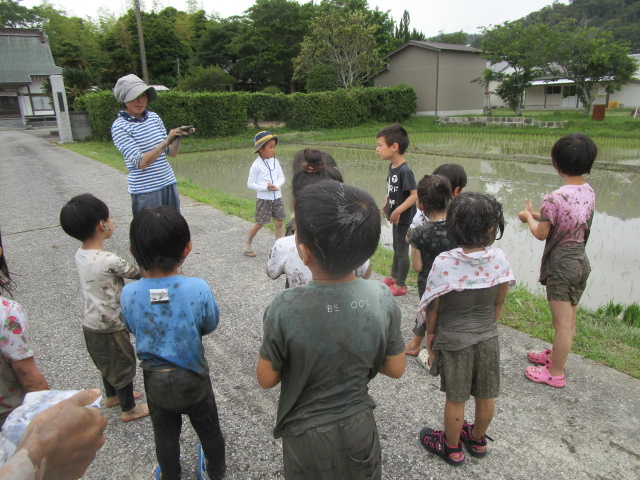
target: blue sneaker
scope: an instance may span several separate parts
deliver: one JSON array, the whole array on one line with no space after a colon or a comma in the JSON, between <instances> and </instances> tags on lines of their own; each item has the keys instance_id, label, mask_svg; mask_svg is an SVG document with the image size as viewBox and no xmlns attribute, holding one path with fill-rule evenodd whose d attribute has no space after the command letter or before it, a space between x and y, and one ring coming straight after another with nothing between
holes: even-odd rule
<instances>
[{"instance_id":1,"label":"blue sneaker","mask_svg":"<svg viewBox=\"0 0 640 480\"><path fill-rule=\"evenodd\" d=\"M207 471L208 463L205 456L202 447L201 442L198 447L198 459L197 463L198 467L197 476L198 474L198 480L221 480L224 478L226 471L226 465L216 473Z\"/></svg>"}]
</instances>

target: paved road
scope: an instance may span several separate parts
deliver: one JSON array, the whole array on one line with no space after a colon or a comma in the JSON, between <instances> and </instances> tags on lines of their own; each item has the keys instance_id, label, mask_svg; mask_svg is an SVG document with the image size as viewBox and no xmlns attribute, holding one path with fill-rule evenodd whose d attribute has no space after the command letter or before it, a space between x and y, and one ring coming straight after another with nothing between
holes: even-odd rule
<instances>
[{"instance_id":1,"label":"paved road","mask_svg":"<svg viewBox=\"0 0 640 480\"><path fill-rule=\"evenodd\" d=\"M443 394L438 391L438 382L410 359L405 376L398 381L379 375L369 386L379 406L375 411L382 439L384 479L554 479L640 479L640 381L575 355L570 356L567 371L569 386L560 390L531 383L523 377L526 350L545 346L541 341L501 326L502 388L490 434L495 440L486 459L469 458L465 466L455 469L425 452L416 439L422 425L442 426ZM0 131L0 224L9 264L19 288L14 297L27 308L34 331L38 363L54 389L99 388L100 379L85 350L81 332L82 297L77 281L73 257L78 244L58 227L59 207L73 195L90 191L106 202L119 227L107 247L128 258L127 226L131 218L124 174L23 131ZM262 230L256 239L257 259L243 256L240 249L249 223L183 197L182 210L191 227L194 248L184 267L186 274L205 278L213 288L222 313L220 327L204 341L227 447L229 479L282 479L280 443L272 438L279 388L264 392L257 384L253 372L261 338L261 316L266 305L285 282L268 280L263 270L272 235ZM156 461L150 419L122 425L115 409L108 411L107 442L84 477L90 479L147 479ZM182 434L183 479L195 479L196 437L187 420ZM403 312L403 328L408 339L417 302L416 292L398 299ZM136 379L136 389L143 389L140 371Z\"/></svg>"}]
</instances>

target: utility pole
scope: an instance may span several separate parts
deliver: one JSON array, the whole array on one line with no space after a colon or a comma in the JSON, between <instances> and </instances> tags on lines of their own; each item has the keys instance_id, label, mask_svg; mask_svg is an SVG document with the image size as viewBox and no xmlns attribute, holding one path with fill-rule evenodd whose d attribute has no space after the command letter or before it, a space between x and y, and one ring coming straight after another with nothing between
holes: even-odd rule
<instances>
[{"instance_id":1,"label":"utility pole","mask_svg":"<svg viewBox=\"0 0 640 480\"><path fill-rule=\"evenodd\" d=\"M142 26L139 0L135 0L135 9L138 35L140 54L140 58L142 69L143 81L148 84L149 83L149 79L146 60L146 56Z\"/></svg>"}]
</instances>

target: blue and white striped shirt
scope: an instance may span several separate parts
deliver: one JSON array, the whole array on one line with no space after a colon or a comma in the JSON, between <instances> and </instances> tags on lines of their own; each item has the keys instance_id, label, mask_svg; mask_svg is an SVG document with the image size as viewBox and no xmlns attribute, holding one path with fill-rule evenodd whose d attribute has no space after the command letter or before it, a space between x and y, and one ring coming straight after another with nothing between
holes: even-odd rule
<instances>
[{"instance_id":1,"label":"blue and white striped shirt","mask_svg":"<svg viewBox=\"0 0 640 480\"><path fill-rule=\"evenodd\" d=\"M159 190L169 185L176 183L175 175L171 166L167 160L166 150L160 155L156 161L144 169L139 168L142 155L152 150L167 137L166 129L161 119L155 112L144 111L142 120L132 116L121 110L111 128L112 137L115 145L123 155L129 174L127 179L129 193L134 194L148 193Z\"/></svg>"}]
</instances>

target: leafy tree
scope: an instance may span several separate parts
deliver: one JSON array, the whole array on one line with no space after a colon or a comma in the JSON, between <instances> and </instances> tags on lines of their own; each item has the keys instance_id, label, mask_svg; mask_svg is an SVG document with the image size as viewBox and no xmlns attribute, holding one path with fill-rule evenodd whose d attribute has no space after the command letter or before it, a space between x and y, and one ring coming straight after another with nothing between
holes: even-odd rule
<instances>
[{"instance_id":1,"label":"leafy tree","mask_svg":"<svg viewBox=\"0 0 640 480\"><path fill-rule=\"evenodd\" d=\"M239 35L242 29L249 28L245 19L237 16L210 22L198 41L195 45L194 58L193 60L195 64L205 66L219 66L225 71L229 72L233 69L233 65L238 61L238 53L235 48L230 47L233 39Z\"/></svg>"},{"instance_id":2,"label":"leafy tree","mask_svg":"<svg viewBox=\"0 0 640 480\"><path fill-rule=\"evenodd\" d=\"M67 99L69 104L74 108L77 98L83 96L94 83L94 78L90 71L76 68L64 68L62 74L64 81Z\"/></svg>"},{"instance_id":3,"label":"leafy tree","mask_svg":"<svg viewBox=\"0 0 640 480\"><path fill-rule=\"evenodd\" d=\"M435 42L451 44L466 45L468 42L468 34L462 31L450 33L445 33L440 31L438 35L430 38L429 40Z\"/></svg>"},{"instance_id":4,"label":"leafy tree","mask_svg":"<svg viewBox=\"0 0 640 480\"><path fill-rule=\"evenodd\" d=\"M137 33L131 27L131 18L132 12L126 16L119 18L111 25L104 25L108 27L101 38L101 46L108 56L107 63L101 74L101 83L109 85L114 85L118 78L137 71L137 65L139 53L137 42Z\"/></svg>"},{"instance_id":5,"label":"leafy tree","mask_svg":"<svg viewBox=\"0 0 640 480\"><path fill-rule=\"evenodd\" d=\"M203 67L199 66L194 68L190 74L181 77L175 89L182 91L201 92L222 91L227 89L235 83L235 79L221 68L216 66Z\"/></svg>"},{"instance_id":6,"label":"leafy tree","mask_svg":"<svg viewBox=\"0 0 640 480\"><path fill-rule=\"evenodd\" d=\"M332 14L337 11L344 12L359 12L363 14L366 25L374 27L373 35L379 53L381 58L400 44L395 37L395 24L388 11L381 11L377 6L374 10L370 10L367 0L322 0L316 12L315 16L323 16Z\"/></svg>"},{"instance_id":7,"label":"leafy tree","mask_svg":"<svg viewBox=\"0 0 640 480\"><path fill-rule=\"evenodd\" d=\"M100 36L96 25L89 21L76 17L67 17L64 12L45 4L39 7L43 20L42 29L48 36L52 54L57 65L64 67L80 69L90 69L96 71L106 66L108 57L100 45Z\"/></svg>"},{"instance_id":8,"label":"leafy tree","mask_svg":"<svg viewBox=\"0 0 640 480\"><path fill-rule=\"evenodd\" d=\"M482 75L472 80L472 83L478 83L484 88L486 97L485 98L486 102L483 108L483 112L485 116L492 116L491 104L491 100L490 96L492 92L489 91L489 87L491 82L498 80L498 76L496 72L489 68L485 68Z\"/></svg>"},{"instance_id":9,"label":"leafy tree","mask_svg":"<svg viewBox=\"0 0 640 480\"><path fill-rule=\"evenodd\" d=\"M170 7L157 14L153 13L142 15L142 19L147 61L150 82L173 87L178 83L178 73L179 65L187 65L192 55L191 46L176 35L175 26L176 16L164 14L166 10L176 10Z\"/></svg>"},{"instance_id":10,"label":"leafy tree","mask_svg":"<svg viewBox=\"0 0 640 480\"><path fill-rule=\"evenodd\" d=\"M573 0L565 4L557 2L538 11L530 13L524 20L528 23L545 23L553 28L569 18L573 18L584 25L592 27L600 27L611 32L616 41L628 43L633 52L640 51L640 0Z\"/></svg>"},{"instance_id":11,"label":"leafy tree","mask_svg":"<svg viewBox=\"0 0 640 480\"><path fill-rule=\"evenodd\" d=\"M259 90L270 85L274 85L286 92L296 91L293 81L293 60L298 54L313 11L313 4L302 5L292 0L256 0L255 4L250 8L243 28L238 29L238 34L230 40L230 47L237 59L228 70L240 83L241 88L249 90Z\"/></svg>"},{"instance_id":12,"label":"leafy tree","mask_svg":"<svg viewBox=\"0 0 640 480\"><path fill-rule=\"evenodd\" d=\"M416 30L417 29L410 30L410 15L408 11L404 9L403 15L401 20L395 29L394 36L396 40L396 45L399 46L409 41L410 40L425 41L426 39L425 35L421 32Z\"/></svg>"},{"instance_id":13,"label":"leafy tree","mask_svg":"<svg viewBox=\"0 0 640 480\"><path fill-rule=\"evenodd\" d=\"M28 8L21 5L16 1L10 0L0 1L0 27L17 28L28 28L39 27L42 23L43 20L37 8Z\"/></svg>"},{"instance_id":14,"label":"leafy tree","mask_svg":"<svg viewBox=\"0 0 640 480\"><path fill-rule=\"evenodd\" d=\"M349 89L362 85L366 81L381 67L381 61L374 37L375 27L367 24L365 14L358 11L354 12L335 10L312 20L310 27L310 35L305 37L301 47L300 53L295 60L296 75L301 76L308 73L314 66L321 64L332 64L337 69L339 82L342 87Z\"/></svg>"},{"instance_id":15,"label":"leafy tree","mask_svg":"<svg viewBox=\"0 0 640 480\"><path fill-rule=\"evenodd\" d=\"M559 24L559 28L554 29L552 37L546 37L547 49L550 60L547 68L548 72L560 78L566 78L575 82L578 95L584 106L584 114L588 115L594 99L594 90L597 85L603 86L608 92L621 89L633 76L638 67L635 61L629 57L629 48L617 43L610 32L593 27L582 26L572 19Z\"/></svg>"},{"instance_id":16,"label":"leafy tree","mask_svg":"<svg viewBox=\"0 0 640 480\"><path fill-rule=\"evenodd\" d=\"M178 83L178 65L188 65L192 54L190 45L179 38L175 32L174 24L177 17L173 8L169 8L157 13L142 13L142 21L149 77L151 84L161 84L172 87ZM119 18L114 26L103 38L103 48L108 54L109 58L107 67L104 72L105 81L113 84L120 76L141 71L135 13L132 8L124 16Z\"/></svg>"},{"instance_id":17,"label":"leafy tree","mask_svg":"<svg viewBox=\"0 0 640 480\"><path fill-rule=\"evenodd\" d=\"M410 32L409 28L410 22L410 15L408 10L404 10L402 17L400 21L396 27L394 35L396 39L402 43L406 43L410 38Z\"/></svg>"},{"instance_id":18,"label":"leafy tree","mask_svg":"<svg viewBox=\"0 0 640 480\"><path fill-rule=\"evenodd\" d=\"M514 111L516 116L520 116L520 109L524 92L534 79L540 75L543 70L540 67L548 63L544 55L544 45L550 34L547 26L543 24L526 25L523 21L515 21L496 26L489 30L485 29L481 47L483 51L483 56L493 64L505 62L513 69L513 73L500 74L498 78L502 82L496 92Z\"/></svg>"}]
</instances>

